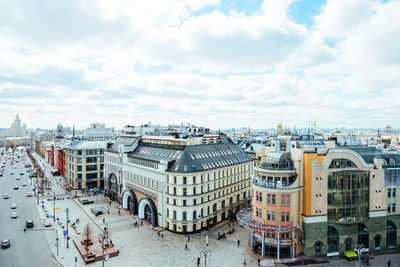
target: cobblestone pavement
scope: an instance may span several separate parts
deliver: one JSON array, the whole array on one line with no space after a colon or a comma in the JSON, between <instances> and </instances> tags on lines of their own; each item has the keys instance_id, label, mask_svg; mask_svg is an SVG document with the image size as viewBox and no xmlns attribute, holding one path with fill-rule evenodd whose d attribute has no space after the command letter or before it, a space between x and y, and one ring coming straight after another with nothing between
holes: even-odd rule
<instances>
[{"instance_id":1,"label":"cobblestone pavement","mask_svg":"<svg viewBox=\"0 0 400 267\"><path fill-rule=\"evenodd\" d=\"M188 243L186 235L174 234L168 231L161 231L160 238L155 231L163 229L153 229L148 224L134 228L135 218L123 211L118 215L119 206L115 203L110 206L108 200L102 196L91 197L94 203L89 205L82 205L79 201L71 199L57 200L56 207L60 209L55 213L62 225L54 224L62 233L62 226L65 226L66 218L65 208L69 207L71 222L79 218L78 230L82 232L83 226L88 222L94 230L93 236L97 238L104 226L111 230L111 238L116 248L120 250L120 256L109 259L104 266L139 266L143 267L168 266L178 267L183 266L196 266L197 259L205 249L210 249L210 253L207 257L207 266L217 267L230 266L243 266L244 258L248 266L257 266L258 256L250 252L248 248L248 231L234 223L235 232L231 235L227 235L227 239L216 240L217 232L228 232L228 222L224 222L211 229L211 231L191 235ZM85 266L71 240L81 237L73 229L69 228L70 237L69 248L66 248L66 239L60 234L59 255L55 257L64 266L75 266L75 256L78 260L77 266ZM381 266L385 267L388 260L392 260L392 266L400 266L400 254L379 256L371 260L371 266ZM355 266L355 262L332 259L326 264L309 265L317 267L338 266ZM42 197L43 203L38 206L38 210L41 217L45 216L41 205L45 206L47 210L52 210L54 201L47 201L48 197ZM93 207L102 206L111 213L96 217L89 211ZM60 194L65 193L58 178L51 178L53 190ZM53 245L55 237L54 233L48 231L47 238ZM262 262L267 266L271 266L271 259L265 258ZM101 266L101 261L87 266ZM50 171L49 165L42 160L43 165ZM204 266L205 260L203 254L200 266ZM53 254L57 255L56 248L52 246ZM208 233L208 248L206 244L206 237ZM240 240L240 246L237 245L237 240ZM189 246L185 251L185 244Z\"/></svg>"}]
</instances>

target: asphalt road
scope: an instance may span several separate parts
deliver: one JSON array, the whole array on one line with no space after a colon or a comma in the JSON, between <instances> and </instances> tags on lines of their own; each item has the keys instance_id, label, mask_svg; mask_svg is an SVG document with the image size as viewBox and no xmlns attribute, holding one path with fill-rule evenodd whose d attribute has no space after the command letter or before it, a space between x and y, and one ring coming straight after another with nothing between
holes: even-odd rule
<instances>
[{"instance_id":1,"label":"asphalt road","mask_svg":"<svg viewBox=\"0 0 400 267\"><path fill-rule=\"evenodd\" d=\"M14 165L11 165L11 159L7 158L7 162L5 166L3 175L0 179L0 240L7 239L11 239L11 247L6 249L0 249L0 266L14 267L33 266L49 267L58 266L51 254L48 242L43 231L28 231L24 233L25 224L27 219L32 219L34 223L34 229L44 228L42 224L36 206L36 197L26 197L27 192L32 191L28 177L25 172L24 161L20 159L22 161L17 163L14 158ZM18 215L18 219L11 219L11 214L15 211ZM11 203L16 203L17 207L15 210L10 209ZM10 195L10 199L2 199L5 193ZM21 180L16 180L17 175L21 177ZM27 186L23 187L23 182L27 182ZM3 155L0 162L2 163L5 156ZM20 189L14 190L16 184ZM21 155L21 159L23 154L15 153L15 155ZM19 175L22 171L25 175ZM11 175L12 171L15 174Z\"/></svg>"}]
</instances>

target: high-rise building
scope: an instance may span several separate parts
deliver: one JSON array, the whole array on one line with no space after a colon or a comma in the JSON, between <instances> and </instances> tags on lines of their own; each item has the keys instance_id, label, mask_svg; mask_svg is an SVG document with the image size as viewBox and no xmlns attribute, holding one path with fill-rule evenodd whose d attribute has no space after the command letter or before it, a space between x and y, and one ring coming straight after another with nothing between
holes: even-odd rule
<instances>
[{"instance_id":1,"label":"high-rise building","mask_svg":"<svg viewBox=\"0 0 400 267\"><path fill-rule=\"evenodd\" d=\"M9 134L10 136L19 137L28 135L28 133L26 128L26 124L21 125L21 121L18 114L17 114L14 121L11 125Z\"/></svg>"}]
</instances>

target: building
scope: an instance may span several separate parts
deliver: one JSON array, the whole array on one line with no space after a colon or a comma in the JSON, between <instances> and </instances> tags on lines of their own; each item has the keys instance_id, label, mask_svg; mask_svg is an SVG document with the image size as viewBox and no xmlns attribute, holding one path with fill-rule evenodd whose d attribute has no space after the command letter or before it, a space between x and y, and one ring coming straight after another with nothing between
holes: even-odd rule
<instances>
[{"instance_id":1,"label":"building","mask_svg":"<svg viewBox=\"0 0 400 267\"><path fill-rule=\"evenodd\" d=\"M103 187L103 178L104 156L104 151L107 146L107 142L103 141L91 141L73 140L70 144L65 147L65 163L66 181L70 186L72 188L77 189L98 188Z\"/></svg>"},{"instance_id":2,"label":"building","mask_svg":"<svg viewBox=\"0 0 400 267\"><path fill-rule=\"evenodd\" d=\"M66 177L66 147L71 144L71 140L63 140L54 144L55 161L55 165L57 169L60 176Z\"/></svg>"},{"instance_id":3,"label":"building","mask_svg":"<svg viewBox=\"0 0 400 267\"><path fill-rule=\"evenodd\" d=\"M24 124L22 125L21 121L18 115L19 114L17 114L14 121L11 125L9 135L10 136L16 137L27 136L28 134L26 127L26 124Z\"/></svg>"},{"instance_id":4,"label":"building","mask_svg":"<svg viewBox=\"0 0 400 267\"><path fill-rule=\"evenodd\" d=\"M82 135L83 139L90 140L90 141L97 140L101 141L102 140L114 140L115 138L114 128L106 128L104 124L95 123L91 123L89 128L83 130L83 134Z\"/></svg>"},{"instance_id":5,"label":"building","mask_svg":"<svg viewBox=\"0 0 400 267\"><path fill-rule=\"evenodd\" d=\"M250 177L253 170L253 161L245 152L223 135L201 135L184 139L176 138L172 136L144 136L134 138L135 134L131 134L129 138L119 141L106 151L105 173L108 177L109 189L113 194L121 197L122 208L130 210L141 218L148 220L154 226L159 226L178 233L192 233L207 228L220 222L235 214L240 209L250 204Z\"/></svg>"},{"instance_id":6,"label":"building","mask_svg":"<svg viewBox=\"0 0 400 267\"><path fill-rule=\"evenodd\" d=\"M301 140L291 137L282 137L272 141L271 146L266 148L266 155L262 159L262 164L254 169L257 174L252 180L252 209L240 211L237 218L240 223L250 229L250 242L253 249L260 251L262 255L272 255L276 257L295 257L300 253L309 256L341 256L347 251L353 251L357 243L364 246L363 252L384 252L391 249L397 249L400 240L397 234L397 228L400 224L396 207L398 205L396 193L400 182L400 170L396 164L400 159L398 155L380 151L375 147L349 146L339 147L330 140Z\"/></svg>"}]
</instances>

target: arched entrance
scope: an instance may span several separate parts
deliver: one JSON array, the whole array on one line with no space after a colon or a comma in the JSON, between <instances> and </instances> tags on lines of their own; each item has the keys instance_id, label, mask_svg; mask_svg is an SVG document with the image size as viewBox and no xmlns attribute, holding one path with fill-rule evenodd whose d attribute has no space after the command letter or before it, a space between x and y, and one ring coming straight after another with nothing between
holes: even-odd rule
<instances>
[{"instance_id":1,"label":"arched entrance","mask_svg":"<svg viewBox=\"0 0 400 267\"><path fill-rule=\"evenodd\" d=\"M368 229L364 224L360 223L358 225L358 244L363 244L364 246L364 248L369 248L369 233Z\"/></svg>"},{"instance_id":2,"label":"arched entrance","mask_svg":"<svg viewBox=\"0 0 400 267\"><path fill-rule=\"evenodd\" d=\"M339 234L336 228L332 227L333 226L328 226L328 237L327 241L328 241L327 247L328 253L340 252L339 251Z\"/></svg>"},{"instance_id":3,"label":"arched entrance","mask_svg":"<svg viewBox=\"0 0 400 267\"><path fill-rule=\"evenodd\" d=\"M142 198L139 203L138 211L138 215L140 219L144 219L150 222L151 222L152 226L155 227L157 226L157 218L158 214L157 213L157 209L153 201L149 198Z\"/></svg>"},{"instance_id":4,"label":"arched entrance","mask_svg":"<svg viewBox=\"0 0 400 267\"><path fill-rule=\"evenodd\" d=\"M381 246L381 237L378 233L376 236L375 234L374 241L374 246L375 250L379 250Z\"/></svg>"},{"instance_id":5,"label":"arched entrance","mask_svg":"<svg viewBox=\"0 0 400 267\"><path fill-rule=\"evenodd\" d=\"M132 213L136 215L138 211L138 204L136 196L134 192L130 190L128 190L123 193L122 202L122 208L128 210L132 211Z\"/></svg>"},{"instance_id":6,"label":"arched entrance","mask_svg":"<svg viewBox=\"0 0 400 267\"><path fill-rule=\"evenodd\" d=\"M387 247L395 247L397 244L397 228L393 221L389 220L387 222L387 236L386 240L387 244Z\"/></svg>"},{"instance_id":7,"label":"arched entrance","mask_svg":"<svg viewBox=\"0 0 400 267\"><path fill-rule=\"evenodd\" d=\"M322 253L322 249L323 243L321 241L317 241L314 245L315 251L315 255L321 255Z\"/></svg>"},{"instance_id":8,"label":"arched entrance","mask_svg":"<svg viewBox=\"0 0 400 267\"><path fill-rule=\"evenodd\" d=\"M352 243L353 243L351 238L347 238L345 241L345 251L352 251L353 249Z\"/></svg>"}]
</instances>

